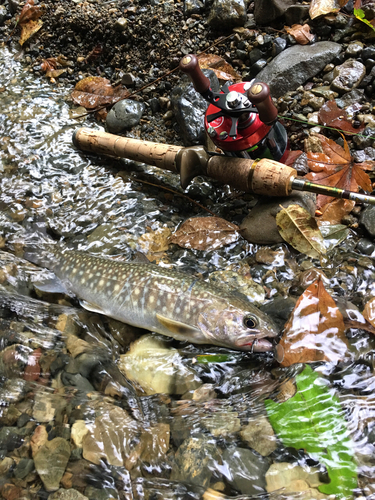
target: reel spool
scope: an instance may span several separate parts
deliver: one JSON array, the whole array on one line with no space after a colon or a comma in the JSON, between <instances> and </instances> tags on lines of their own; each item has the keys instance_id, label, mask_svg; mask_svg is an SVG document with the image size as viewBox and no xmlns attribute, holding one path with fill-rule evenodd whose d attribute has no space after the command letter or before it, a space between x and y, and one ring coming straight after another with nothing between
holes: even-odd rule
<instances>
[{"instance_id":1,"label":"reel spool","mask_svg":"<svg viewBox=\"0 0 375 500\"><path fill-rule=\"evenodd\" d=\"M213 92L210 86L210 80L202 73L196 55L188 54L180 61L179 68L190 77L195 88L209 104L204 120L206 132L210 137L214 144L228 156L235 156L245 158L267 158L282 162L287 158L289 151L287 134L285 129L277 120L277 110L272 101L268 85L261 82L254 83L248 82L242 82L230 85L226 83L219 92Z\"/></svg>"}]
</instances>

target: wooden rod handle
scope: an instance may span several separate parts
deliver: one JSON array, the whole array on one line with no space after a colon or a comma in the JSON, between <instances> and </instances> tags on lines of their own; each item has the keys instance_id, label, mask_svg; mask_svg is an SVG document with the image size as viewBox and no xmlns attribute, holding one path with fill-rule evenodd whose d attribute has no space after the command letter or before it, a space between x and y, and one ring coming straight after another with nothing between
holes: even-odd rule
<instances>
[{"instance_id":1,"label":"wooden rod handle","mask_svg":"<svg viewBox=\"0 0 375 500\"><path fill-rule=\"evenodd\" d=\"M73 142L76 147L84 151L86 151L120 157L144 163L168 170L178 173L176 162L176 155L183 148L179 146L157 143L124 137L111 134L97 130L86 128L80 128L73 133Z\"/></svg>"}]
</instances>

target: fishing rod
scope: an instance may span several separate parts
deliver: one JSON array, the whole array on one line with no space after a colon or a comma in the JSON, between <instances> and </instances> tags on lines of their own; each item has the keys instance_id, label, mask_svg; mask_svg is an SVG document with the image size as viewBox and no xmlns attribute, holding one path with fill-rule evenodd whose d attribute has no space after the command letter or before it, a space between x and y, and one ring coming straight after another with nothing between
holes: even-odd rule
<instances>
[{"instance_id":1,"label":"fishing rod","mask_svg":"<svg viewBox=\"0 0 375 500\"><path fill-rule=\"evenodd\" d=\"M269 196L289 196L293 190L305 191L375 205L375 196L353 192L339 188L317 184L298 176L295 169L283 164L289 153L288 137L285 129L277 119L278 112L272 101L268 85L261 82L242 82L231 85L225 84L219 92L211 90L210 81L201 71L196 55L189 54L180 61L180 69L190 77L196 91L200 93L209 104L204 119L205 129L212 141L224 154L209 152L202 146L185 147L140 140L119 136L87 128L80 128L73 133L73 142L76 147L84 151L125 158L155 166L179 174L182 188L186 189L193 178L200 175L207 176L245 192Z\"/></svg>"}]
</instances>

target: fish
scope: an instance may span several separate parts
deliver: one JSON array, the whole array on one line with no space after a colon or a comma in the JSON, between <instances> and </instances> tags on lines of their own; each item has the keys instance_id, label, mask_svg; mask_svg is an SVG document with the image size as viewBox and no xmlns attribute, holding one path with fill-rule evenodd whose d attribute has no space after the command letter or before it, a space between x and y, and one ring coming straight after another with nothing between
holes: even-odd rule
<instances>
[{"instance_id":1,"label":"fish","mask_svg":"<svg viewBox=\"0 0 375 500\"><path fill-rule=\"evenodd\" d=\"M120 261L94 255L84 251L60 250L54 252L53 264L48 266L67 288L79 298L82 307L90 311L105 315L125 323L183 341L199 344L210 344L244 351L265 352L274 350L272 341L278 334L276 327L271 319L244 298L205 281L176 270L162 267L155 264L130 261Z\"/></svg>"}]
</instances>

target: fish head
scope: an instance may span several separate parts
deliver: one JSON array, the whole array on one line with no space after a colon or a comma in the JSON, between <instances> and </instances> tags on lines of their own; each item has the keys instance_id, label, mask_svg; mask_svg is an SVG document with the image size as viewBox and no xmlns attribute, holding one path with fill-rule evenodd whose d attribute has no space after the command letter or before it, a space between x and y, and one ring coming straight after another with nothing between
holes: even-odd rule
<instances>
[{"instance_id":1,"label":"fish head","mask_svg":"<svg viewBox=\"0 0 375 500\"><path fill-rule=\"evenodd\" d=\"M230 303L226 302L225 307L221 304L217 304L211 303L205 310L201 312L199 320L199 326L201 330L211 343L243 351L262 352L275 350L272 341L268 340L277 337L278 333L276 326L268 316L251 304L241 300L236 302L235 300Z\"/></svg>"}]
</instances>

